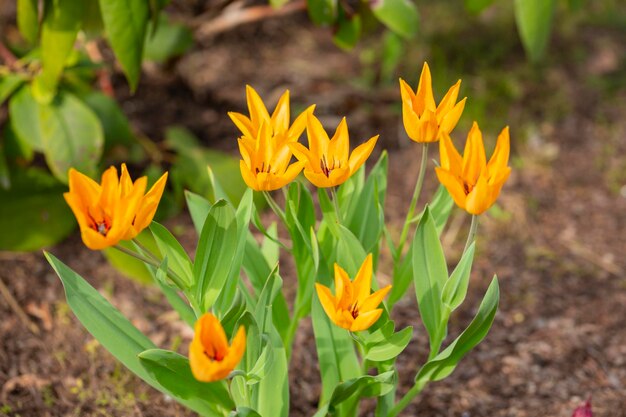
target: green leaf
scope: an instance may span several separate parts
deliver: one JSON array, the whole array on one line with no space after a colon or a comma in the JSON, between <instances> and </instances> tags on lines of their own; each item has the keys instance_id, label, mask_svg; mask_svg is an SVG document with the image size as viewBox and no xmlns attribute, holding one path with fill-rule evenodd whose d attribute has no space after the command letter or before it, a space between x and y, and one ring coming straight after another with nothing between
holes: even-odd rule
<instances>
[{"instance_id":1,"label":"green leaf","mask_svg":"<svg viewBox=\"0 0 626 417\"><path fill-rule=\"evenodd\" d=\"M414 380L424 382L441 380L452 373L462 358L471 350L482 341L487 334L494 320L498 305L499 299L499 288L497 278L494 276L476 315L468 327L445 349L441 352L433 359L425 364L420 370Z\"/></svg>"},{"instance_id":2,"label":"green leaf","mask_svg":"<svg viewBox=\"0 0 626 417\"><path fill-rule=\"evenodd\" d=\"M194 281L192 288L195 294L197 302L203 311L207 311L212 306L229 276L229 272L237 247L237 223L234 210L226 201L220 200L213 205L209 211L200 236L193 269Z\"/></svg>"},{"instance_id":3,"label":"green leaf","mask_svg":"<svg viewBox=\"0 0 626 417\"><path fill-rule=\"evenodd\" d=\"M11 182L8 164L7 163L7 159L5 153L5 147L1 136L0 138L0 189L9 190L11 186Z\"/></svg>"},{"instance_id":4,"label":"green leaf","mask_svg":"<svg viewBox=\"0 0 626 417\"><path fill-rule=\"evenodd\" d=\"M37 43L39 28L39 23L38 0L17 0L17 20L18 28L23 37L31 44Z\"/></svg>"},{"instance_id":5,"label":"green leaf","mask_svg":"<svg viewBox=\"0 0 626 417\"><path fill-rule=\"evenodd\" d=\"M100 8L105 29L108 39L130 85L132 91L135 91L140 77L141 65L149 15L149 3L144 0L99 0Z\"/></svg>"},{"instance_id":6,"label":"green leaf","mask_svg":"<svg viewBox=\"0 0 626 417\"><path fill-rule=\"evenodd\" d=\"M176 310L179 315L189 326L193 328L197 318L190 304L179 295L178 288L172 286L168 279L167 272L168 268L167 263L167 257L165 257L157 270L147 265L145 267L153 272L154 280L157 284L165 296L171 306Z\"/></svg>"},{"instance_id":7,"label":"green leaf","mask_svg":"<svg viewBox=\"0 0 626 417\"><path fill-rule=\"evenodd\" d=\"M78 319L94 338L118 360L131 371L150 385L162 392L172 396L182 404L204 416L225 416L225 413L215 414L215 405L202 398L182 398L162 385L143 367L138 355L147 350L157 348L154 344L134 326L115 308L88 283L80 276L51 254L45 253L47 259L63 283L68 304ZM220 400L227 401L227 396Z\"/></svg>"},{"instance_id":8,"label":"green leaf","mask_svg":"<svg viewBox=\"0 0 626 417\"><path fill-rule=\"evenodd\" d=\"M337 0L307 0L307 8L309 16L311 20L316 25L330 25L334 23L337 16Z\"/></svg>"},{"instance_id":9,"label":"green leaf","mask_svg":"<svg viewBox=\"0 0 626 417\"><path fill-rule=\"evenodd\" d=\"M0 231L0 250L23 251L33 251L57 243L70 234L76 227L76 222L62 195L68 189L53 177L38 168L30 168L26 170L16 170L11 173L12 184L9 190L0 189Z\"/></svg>"},{"instance_id":10,"label":"green leaf","mask_svg":"<svg viewBox=\"0 0 626 417\"><path fill-rule=\"evenodd\" d=\"M228 417L262 417L259 413L252 409L251 408L242 406L243 407L237 407L236 411L230 413Z\"/></svg>"},{"instance_id":11,"label":"green leaf","mask_svg":"<svg viewBox=\"0 0 626 417\"><path fill-rule=\"evenodd\" d=\"M367 348L367 352L364 359L377 362L382 362L396 358L407 346L411 339L413 331L413 327L406 327L406 328L394 334L390 337ZM382 331L380 329L376 331Z\"/></svg>"},{"instance_id":12,"label":"green leaf","mask_svg":"<svg viewBox=\"0 0 626 417\"><path fill-rule=\"evenodd\" d=\"M351 200L355 201L358 208L346 222L349 229L351 230L361 243L366 252L372 252L376 250L383 232L384 222L384 212L383 210L387 185L387 174L388 160L387 153L384 151L380 158L372 170L360 193L356 195L352 196Z\"/></svg>"},{"instance_id":13,"label":"green leaf","mask_svg":"<svg viewBox=\"0 0 626 417\"><path fill-rule=\"evenodd\" d=\"M463 301L466 297L475 249L475 243L472 243L468 249L464 252L462 257L455 269L445 284L442 293L442 300L444 304L446 304L450 311L454 311Z\"/></svg>"},{"instance_id":14,"label":"green leaf","mask_svg":"<svg viewBox=\"0 0 626 417\"><path fill-rule=\"evenodd\" d=\"M18 89L25 81L24 77L16 74L8 73L10 74L0 75L0 106L8 99L10 95Z\"/></svg>"},{"instance_id":15,"label":"green leaf","mask_svg":"<svg viewBox=\"0 0 626 417\"><path fill-rule=\"evenodd\" d=\"M183 24L170 22L166 13L160 13L156 27L153 23L149 23L144 50L144 59L161 63L163 63L174 57L182 55L193 45L193 36L191 31Z\"/></svg>"},{"instance_id":16,"label":"green leaf","mask_svg":"<svg viewBox=\"0 0 626 417\"><path fill-rule=\"evenodd\" d=\"M543 58L548 42L550 36L552 21L556 5L556 0L515 0L515 17L519 34L527 54L530 59L533 63L537 63Z\"/></svg>"},{"instance_id":17,"label":"green leaf","mask_svg":"<svg viewBox=\"0 0 626 417\"><path fill-rule=\"evenodd\" d=\"M411 38L416 35L419 25L419 13L414 3L409 0L370 0L370 7L375 17L391 30L398 34L406 38Z\"/></svg>"},{"instance_id":18,"label":"green leaf","mask_svg":"<svg viewBox=\"0 0 626 417\"><path fill-rule=\"evenodd\" d=\"M322 392L320 400L320 404L325 404L330 401L331 397L336 386L342 382L360 376L360 371L359 366L354 348L354 344L347 331L333 324L329 319L323 309L316 295L314 295L312 305L312 319L316 345L322 382Z\"/></svg>"},{"instance_id":19,"label":"green leaf","mask_svg":"<svg viewBox=\"0 0 626 417\"><path fill-rule=\"evenodd\" d=\"M17 91L11 98L9 102L9 109L11 126L17 137L20 141L29 145L36 151L43 151L43 142L41 135L39 117L39 106L32 94L31 86L24 86Z\"/></svg>"},{"instance_id":20,"label":"green leaf","mask_svg":"<svg viewBox=\"0 0 626 417\"><path fill-rule=\"evenodd\" d=\"M81 26L85 8L85 2L72 0L47 0L45 4L41 38L41 48L42 72L35 80L33 87L33 92L38 101L43 104L48 103L53 99L56 93L58 81L61 76L67 60L73 49L77 34Z\"/></svg>"},{"instance_id":21,"label":"green leaf","mask_svg":"<svg viewBox=\"0 0 626 417\"><path fill-rule=\"evenodd\" d=\"M81 97L85 104L93 111L100 121L103 128L103 132L105 140L105 149L109 149L116 145L129 146L135 142L135 137L132 131L128 120L114 99L98 91L91 91Z\"/></svg>"},{"instance_id":22,"label":"green leaf","mask_svg":"<svg viewBox=\"0 0 626 417\"><path fill-rule=\"evenodd\" d=\"M150 375L172 394L182 399L202 399L204 403L211 407L210 412L214 415L224 416L235 406L230 397L225 381L206 383L196 380L193 375L187 358L175 352L161 349L149 349L142 352L138 355L141 364Z\"/></svg>"},{"instance_id":23,"label":"green leaf","mask_svg":"<svg viewBox=\"0 0 626 417\"><path fill-rule=\"evenodd\" d=\"M94 176L102 153L104 139L102 127L98 119L88 106L72 94L64 92L57 96L53 103L39 106L39 116L44 152L48 165L55 176L63 182L67 181L68 170L72 167L89 176Z\"/></svg>"},{"instance_id":24,"label":"green leaf","mask_svg":"<svg viewBox=\"0 0 626 417\"><path fill-rule=\"evenodd\" d=\"M359 39L361 34L361 17L357 14L350 17L345 16L345 12L341 11L337 20L335 32L333 38L334 43L341 48L348 50L352 49L355 46Z\"/></svg>"},{"instance_id":25,"label":"green leaf","mask_svg":"<svg viewBox=\"0 0 626 417\"><path fill-rule=\"evenodd\" d=\"M430 210L427 208L416 230L415 241L412 254L413 276L416 295L421 318L429 334L431 350L438 348L444 336L443 331L446 324L442 323L443 313L443 305L441 299L442 289L448 277L447 265Z\"/></svg>"},{"instance_id":26,"label":"green leaf","mask_svg":"<svg viewBox=\"0 0 626 417\"><path fill-rule=\"evenodd\" d=\"M328 412L332 414L337 406L341 403L352 397L356 399L367 397L378 397L384 395L393 389L396 383L395 373L393 370L375 376L367 375L351 379L341 383L334 390L331 399L328 405Z\"/></svg>"},{"instance_id":27,"label":"green leaf","mask_svg":"<svg viewBox=\"0 0 626 417\"><path fill-rule=\"evenodd\" d=\"M168 258L168 267L172 269L174 273L184 280L187 285L191 285L193 278L193 265L187 254L182 246L170 232L164 227L158 223L152 222L150 229L160 253Z\"/></svg>"},{"instance_id":28,"label":"green leaf","mask_svg":"<svg viewBox=\"0 0 626 417\"><path fill-rule=\"evenodd\" d=\"M209 201L202 197L192 192L186 191L185 196L187 204L196 232L200 234L212 205Z\"/></svg>"},{"instance_id":29,"label":"green leaf","mask_svg":"<svg viewBox=\"0 0 626 417\"><path fill-rule=\"evenodd\" d=\"M491 5L494 1L495 0L465 0L465 7L468 12L477 14L481 12L486 8Z\"/></svg>"}]
</instances>

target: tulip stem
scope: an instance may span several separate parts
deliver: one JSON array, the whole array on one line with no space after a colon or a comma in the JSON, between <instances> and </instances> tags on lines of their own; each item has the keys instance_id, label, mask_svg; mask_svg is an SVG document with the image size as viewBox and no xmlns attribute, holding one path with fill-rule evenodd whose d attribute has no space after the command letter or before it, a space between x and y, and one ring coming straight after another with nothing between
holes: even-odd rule
<instances>
[{"instance_id":1,"label":"tulip stem","mask_svg":"<svg viewBox=\"0 0 626 417\"><path fill-rule=\"evenodd\" d=\"M469 234L465 245L463 253L465 253L468 249L471 244L475 241L475 237L477 232L478 222L478 215L472 215L472 217Z\"/></svg>"},{"instance_id":2,"label":"tulip stem","mask_svg":"<svg viewBox=\"0 0 626 417\"><path fill-rule=\"evenodd\" d=\"M278 204L273 198L270 193L266 191L262 191L263 194L269 206L280 219L288 229L288 225L285 212L282 210Z\"/></svg>"},{"instance_id":3,"label":"tulip stem","mask_svg":"<svg viewBox=\"0 0 626 417\"><path fill-rule=\"evenodd\" d=\"M161 265L158 259L152 259L142 255L136 252L123 247L119 245L115 245L112 247L129 256L131 256L141 261L158 269ZM167 274L174 284L180 288L184 290L185 286L181 278L168 268Z\"/></svg>"},{"instance_id":4,"label":"tulip stem","mask_svg":"<svg viewBox=\"0 0 626 417\"><path fill-rule=\"evenodd\" d=\"M422 391L425 386L427 382L426 380L418 380L413 386L388 413L386 417L394 417L396 416L409 405L412 400Z\"/></svg>"},{"instance_id":5,"label":"tulip stem","mask_svg":"<svg viewBox=\"0 0 626 417\"><path fill-rule=\"evenodd\" d=\"M420 196L424 180L427 165L428 151L428 143L424 143L422 149L422 156L420 164L419 172L410 206L405 220L397 250L395 255L399 258L402 254L402 251L404 247L412 221L419 196Z\"/></svg>"},{"instance_id":6,"label":"tulip stem","mask_svg":"<svg viewBox=\"0 0 626 417\"><path fill-rule=\"evenodd\" d=\"M336 187L331 187L331 191L333 203L335 210L338 222L341 224L342 222L342 218L340 209L339 204L338 196L336 191Z\"/></svg>"},{"instance_id":7,"label":"tulip stem","mask_svg":"<svg viewBox=\"0 0 626 417\"><path fill-rule=\"evenodd\" d=\"M160 263L161 261L155 254L142 244L141 243L137 238L133 238L132 240L135 245L137 245L138 248L145 253L151 258L156 261Z\"/></svg>"}]
</instances>

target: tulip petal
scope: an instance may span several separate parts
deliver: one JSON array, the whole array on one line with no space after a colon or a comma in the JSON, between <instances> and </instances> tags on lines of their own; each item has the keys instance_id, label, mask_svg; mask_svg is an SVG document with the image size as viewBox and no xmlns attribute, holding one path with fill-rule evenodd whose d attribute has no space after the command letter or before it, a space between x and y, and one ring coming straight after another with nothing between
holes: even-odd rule
<instances>
[{"instance_id":1,"label":"tulip petal","mask_svg":"<svg viewBox=\"0 0 626 417\"><path fill-rule=\"evenodd\" d=\"M369 311L358 315L352 324L350 331L355 332L365 330L372 326L380 317L383 311L382 309L374 309L376 310Z\"/></svg>"},{"instance_id":2,"label":"tulip petal","mask_svg":"<svg viewBox=\"0 0 626 417\"><path fill-rule=\"evenodd\" d=\"M351 154L348 162L350 170L350 175L354 174L361 166L367 159L371 154L375 146L378 139L379 135L376 135L368 140L368 141L358 146L353 150Z\"/></svg>"},{"instance_id":3,"label":"tulip petal","mask_svg":"<svg viewBox=\"0 0 626 417\"><path fill-rule=\"evenodd\" d=\"M465 209L466 200L466 196L463 185L460 179L449 172L439 167L435 168L438 179L440 182L448 191L457 205L461 208Z\"/></svg>"},{"instance_id":4,"label":"tulip petal","mask_svg":"<svg viewBox=\"0 0 626 417\"><path fill-rule=\"evenodd\" d=\"M329 183L333 186L337 186L342 184L350 177L351 173L350 169L346 167L347 168L336 168L330 171L328 179Z\"/></svg>"},{"instance_id":5,"label":"tulip petal","mask_svg":"<svg viewBox=\"0 0 626 417\"><path fill-rule=\"evenodd\" d=\"M268 112L262 100L256 91L251 86L247 85L246 90L247 102L252 126L260 126L264 122L270 122L270 117Z\"/></svg>"},{"instance_id":6,"label":"tulip petal","mask_svg":"<svg viewBox=\"0 0 626 417\"><path fill-rule=\"evenodd\" d=\"M306 128L309 146L309 149L316 160L321 160L323 155L324 156L328 154L328 144L330 140L319 119L311 113L307 113L307 126Z\"/></svg>"},{"instance_id":7,"label":"tulip petal","mask_svg":"<svg viewBox=\"0 0 626 417\"><path fill-rule=\"evenodd\" d=\"M299 162L292 163L283 174L271 174L273 180L271 183L271 190L275 190L281 188L290 183L297 177L299 173L303 170L305 163L298 161Z\"/></svg>"},{"instance_id":8,"label":"tulip petal","mask_svg":"<svg viewBox=\"0 0 626 417\"><path fill-rule=\"evenodd\" d=\"M253 174L251 170L246 164L244 160L240 160L240 171L243 179L247 186L252 189L256 191L261 191L258 186L255 175Z\"/></svg>"},{"instance_id":9,"label":"tulip petal","mask_svg":"<svg viewBox=\"0 0 626 417\"><path fill-rule=\"evenodd\" d=\"M424 111L429 110L434 112L436 111L436 107L432 89L432 79L430 70L428 64L425 62L423 67L414 101L414 111L420 116Z\"/></svg>"},{"instance_id":10,"label":"tulip petal","mask_svg":"<svg viewBox=\"0 0 626 417\"><path fill-rule=\"evenodd\" d=\"M234 112L228 112L228 115L233 122L236 126L241 132L243 136L254 138L257 136L257 133L248 117L240 113Z\"/></svg>"},{"instance_id":11,"label":"tulip petal","mask_svg":"<svg viewBox=\"0 0 626 417\"><path fill-rule=\"evenodd\" d=\"M387 285L387 286L373 293L367 297L362 301L360 301L359 306L359 312L365 312L370 311L376 309L381 303L392 287L391 285Z\"/></svg>"},{"instance_id":12,"label":"tulip petal","mask_svg":"<svg viewBox=\"0 0 626 417\"><path fill-rule=\"evenodd\" d=\"M280 98L271 117L271 124L273 128L275 134L279 132L288 132L290 119L289 91L290 90L285 90L285 91Z\"/></svg>"},{"instance_id":13,"label":"tulip petal","mask_svg":"<svg viewBox=\"0 0 626 417\"><path fill-rule=\"evenodd\" d=\"M441 137L439 146L440 150L440 160L441 168L445 170L449 171L454 175L461 176L462 172L463 158L459 153L454 146L450 137L446 132Z\"/></svg>"},{"instance_id":14,"label":"tulip petal","mask_svg":"<svg viewBox=\"0 0 626 417\"><path fill-rule=\"evenodd\" d=\"M322 173L311 170L304 169L304 173L305 177L314 185L319 188L327 188L335 186L326 175Z\"/></svg>"},{"instance_id":15,"label":"tulip petal","mask_svg":"<svg viewBox=\"0 0 626 417\"><path fill-rule=\"evenodd\" d=\"M288 132L289 141L297 141L300 137L306 128L307 124L307 118L308 114L313 114L316 106L315 105L311 105L295 119L293 123L289 129Z\"/></svg>"},{"instance_id":16,"label":"tulip petal","mask_svg":"<svg viewBox=\"0 0 626 417\"><path fill-rule=\"evenodd\" d=\"M420 143L425 141L421 139L420 129L419 131L420 120L411 107L407 102L403 101L402 106L402 110L403 124L405 128L406 132L410 139L414 141Z\"/></svg>"},{"instance_id":17,"label":"tulip petal","mask_svg":"<svg viewBox=\"0 0 626 417\"><path fill-rule=\"evenodd\" d=\"M467 195L465 209L469 214L480 215L485 211L493 204L494 200L491 199L491 195L485 176L480 176L475 186L469 194Z\"/></svg>"},{"instance_id":18,"label":"tulip petal","mask_svg":"<svg viewBox=\"0 0 626 417\"><path fill-rule=\"evenodd\" d=\"M349 152L349 134L346 119L344 116L336 129L335 133L329 143L328 148L327 160L330 168L336 168L337 164L343 167L348 160Z\"/></svg>"},{"instance_id":19,"label":"tulip petal","mask_svg":"<svg viewBox=\"0 0 626 417\"><path fill-rule=\"evenodd\" d=\"M167 172L160 177L142 199L141 205L134 220L133 225L134 229L136 229L137 233L149 226L155 215L165 187L168 176Z\"/></svg>"},{"instance_id":20,"label":"tulip petal","mask_svg":"<svg viewBox=\"0 0 626 417\"><path fill-rule=\"evenodd\" d=\"M336 313L336 309L335 307L336 303L336 299L332 295L329 288L319 283L315 283L316 291L320 302L325 312L331 321L335 322Z\"/></svg>"},{"instance_id":21,"label":"tulip petal","mask_svg":"<svg viewBox=\"0 0 626 417\"><path fill-rule=\"evenodd\" d=\"M366 257L359 269L353 283L355 294L355 298L359 301L359 305L363 299L364 301L370 294L371 286L373 275L373 258L371 253L366 256Z\"/></svg>"},{"instance_id":22,"label":"tulip petal","mask_svg":"<svg viewBox=\"0 0 626 417\"><path fill-rule=\"evenodd\" d=\"M443 115L441 119L439 124L439 128L440 132L451 133L456 126L464 110L466 98L464 98L454 106L450 111Z\"/></svg>"},{"instance_id":23,"label":"tulip petal","mask_svg":"<svg viewBox=\"0 0 626 417\"><path fill-rule=\"evenodd\" d=\"M463 158L463 177L465 181L472 185L476 184L480 174L486 167L486 158L482 134L476 122L474 122L468 136L465 147Z\"/></svg>"},{"instance_id":24,"label":"tulip petal","mask_svg":"<svg viewBox=\"0 0 626 417\"><path fill-rule=\"evenodd\" d=\"M305 163L306 169L313 170L313 167L319 165L320 160L315 160L310 150L300 143L298 142L294 142L287 144L295 157L300 161Z\"/></svg>"},{"instance_id":25,"label":"tulip petal","mask_svg":"<svg viewBox=\"0 0 626 417\"><path fill-rule=\"evenodd\" d=\"M443 118L454 106L456 102L460 88L461 80L458 80L448 91L444 97L441 101L436 111L438 121L440 124Z\"/></svg>"},{"instance_id":26,"label":"tulip petal","mask_svg":"<svg viewBox=\"0 0 626 417\"><path fill-rule=\"evenodd\" d=\"M496 146L488 164L488 169L490 172L503 169L507 166L509 158L510 150L510 144L509 127L507 126L502 130L497 139Z\"/></svg>"}]
</instances>

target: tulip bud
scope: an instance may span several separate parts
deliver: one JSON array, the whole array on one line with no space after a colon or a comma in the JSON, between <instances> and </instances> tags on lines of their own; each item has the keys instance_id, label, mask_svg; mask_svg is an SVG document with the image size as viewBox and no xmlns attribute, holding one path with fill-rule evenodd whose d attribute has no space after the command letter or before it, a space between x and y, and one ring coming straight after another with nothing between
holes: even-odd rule
<instances>
[{"instance_id":1,"label":"tulip bud","mask_svg":"<svg viewBox=\"0 0 626 417\"><path fill-rule=\"evenodd\" d=\"M580 406L575 409L572 415L572 417L593 417L592 407L591 403L591 399L588 399L584 404Z\"/></svg>"}]
</instances>

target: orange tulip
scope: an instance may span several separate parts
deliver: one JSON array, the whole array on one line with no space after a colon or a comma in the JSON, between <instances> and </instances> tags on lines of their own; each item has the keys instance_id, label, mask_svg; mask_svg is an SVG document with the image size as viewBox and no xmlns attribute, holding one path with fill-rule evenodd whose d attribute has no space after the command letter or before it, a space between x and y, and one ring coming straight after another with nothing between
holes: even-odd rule
<instances>
[{"instance_id":1,"label":"orange tulip","mask_svg":"<svg viewBox=\"0 0 626 417\"><path fill-rule=\"evenodd\" d=\"M292 153L288 145L271 134L271 126L267 123L263 122L255 140L244 136L239 139L239 147L242 158L240 162L240 170L245 183L255 191L271 191L281 188L291 182L302 170L305 163L295 162L290 164Z\"/></svg>"},{"instance_id":2,"label":"orange tulip","mask_svg":"<svg viewBox=\"0 0 626 417\"><path fill-rule=\"evenodd\" d=\"M353 332L366 330L380 318L383 310L378 307L391 288L391 284L371 294L370 293L373 274L372 255L369 254L361 266L354 280L350 281L348 274L338 264L334 264L335 280L335 296L333 296L329 288L316 282L316 290L321 304L329 318L338 326Z\"/></svg>"},{"instance_id":3,"label":"orange tulip","mask_svg":"<svg viewBox=\"0 0 626 417\"><path fill-rule=\"evenodd\" d=\"M403 79L399 79L402 99L403 122L408 136L414 141L420 143L436 142L442 134L449 134L455 127L464 109L466 98L457 103L461 80L451 87L438 106L436 106L433 94L431 74L428 64L424 63L416 93Z\"/></svg>"},{"instance_id":4,"label":"orange tulip","mask_svg":"<svg viewBox=\"0 0 626 417\"><path fill-rule=\"evenodd\" d=\"M477 123L475 121L467 137L463 158L459 154L448 135L443 135L440 144L440 158L441 166L435 169L439 180L447 189L457 205L471 214L478 215L487 210L496 200L504 184L510 175L511 169L508 165L510 147L509 128L505 127L499 135L493 155L487 164L482 135Z\"/></svg>"},{"instance_id":5,"label":"orange tulip","mask_svg":"<svg viewBox=\"0 0 626 417\"><path fill-rule=\"evenodd\" d=\"M320 122L312 113L307 113L307 133L309 149L297 142L289 143L291 149L298 160L305 164L304 169L304 174L311 183L320 188L334 187L341 184L357 171L370 155L378 138L378 134L356 148L349 154L349 137L346 119L342 119L331 140Z\"/></svg>"},{"instance_id":6,"label":"orange tulip","mask_svg":"<svg viewBox=\"0 0 626 417\"><path fill-rule=\"evenodd\" d=\"M209 382L220 380L226 378L233 370L242 359L246 345L246 335L244 326L240 326L229 347L223 327L217 318L212 313L206 313L197 320L194 328L195 332L194 337L189 348L189 361L192 372L195 378L200 381Z\"/></svg>"},{"instance_id":7,"label":"orange tulip","mask_svg":"<svg viewBox=\"0 0 626 417\"><path fill-rule=\"evenodd\" d=\"M133 182L124 163L122 166L122 174L118 180L117 168L111 167L102 174L101 184L97 183L90 178L72 168L69 172L69 192L64 193L64 197L77 219L81 232L82 239L86 246L93 250L97 250L116 245L119 241L132 239L151 223L156 211L164 189L167 177L166 172L146 194L147 178L142 177Z\"/></svg>"},{"instance_id":8,"label":"orange tulip","mask_svg":"<svg viewBox=\"0 0 626 417\"><path fill-rule=\"evenodd\" d=\"M305 129L306 123L306 114L314 112L315 104L309 107L297 117L290 127L290 113L289 90L286 90L280 98L274 111L271 116L261 98L256 91L249 84L246 88L247 105L249 110L250 117L244 115L236 112L229 112L228 115L241 132L243 136L252 139L256 139L264 123L269 126L270 135L278 137L280 141L297 141Z\"/></svg>"}]
</instances>

